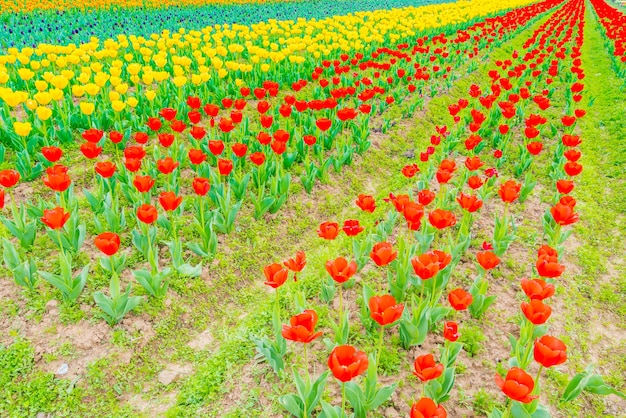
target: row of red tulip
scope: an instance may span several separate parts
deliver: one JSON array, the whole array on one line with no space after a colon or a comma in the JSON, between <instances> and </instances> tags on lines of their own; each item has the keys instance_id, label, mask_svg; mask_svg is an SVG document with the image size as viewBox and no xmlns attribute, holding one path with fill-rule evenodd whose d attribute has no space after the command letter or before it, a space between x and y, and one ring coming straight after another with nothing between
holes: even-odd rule
<instances>
[{"instance_id":1,"label":"row of red tulip","mask_svg":"<svg viewBox=\"0 0 626 418\"><path fill-rule=\"evenodd\" d=\"M326 263L326 270L339 290L338 322L333 325L334 343L325 341L331 351L328 362L329 371L342 383L342 409L321 402L322 416L344 416L346 396L356 416L378 407L369 400L352 380L369 369L375 375L386 329L398 323L401 341L412 345L411 325L418 333L422 315L426 316L425 331L432 330L450 311L438 302L454 268L468 248L473 214L479 211L493 192L498 174L495 167L485 169L486 181L475 174L485 164L478 155L486 146L482 136L497 125L501 136L493 141L497 168L513 151L508 143L525 135L526 146L519 148L532 157L518 175L528 170L533 157L541 152L544 142L537 142L539 135L545 138L545 145L554 148L553 169L557 193L555 203L544 219L544 231L549 243L559 248L569 234L560 232L562 227L576 222L575 199L568 195L574 188L574 179L581 171L580 152L573 148L581 143L573 133L576 120L586 114L582 109L571 110L582 98L584 73L579 59L583 36L585 3L581 0L571 0L538 29L524 46L528 52L522 57L515 51L511 60L495 63L505 71L510 67L505 79L497 68L489 73L491 79L490 94L482 96L481 86L473 85L469 97L449 106L455 125L452 131L440 126L431 139L432 145L420 158L422 165L412 164L403 168L402 174L409 179L419 174L417 202L409 195L392 195L387 200L395 209L373 230L363 234L366 229L357 219L346 220L341 228L338 222L323 222L317 234L327 240L336 239L341 232L351 238L354 261L339 257ZM493 410L492 417L545 416L547 409L536 401L539 396L538 379L542 368L562 364L567 358L565 345L540 327L549 317L552 309L542 301L554 294L554 281L566 269L559 261L559 252L546 244L538 250L536 272L542 279L522 279L521 288L531 301L521 304L523 316L519 340L512 337L510 369L504 378L498 374L495 380L509 400L505 410ZM476 257L479 274L469 292L459 288L448 291L447 299L452 309L459 311L469 309L472 316L481 316L496 297L486 296L488 271L498 266L502 257L514 238L515 223L508 215L510 205L528 196L534 186L527 173L524 185L511 180L499 183L498 193L505 207L503 219L497 217L493 244L485 242ZM423 397L412 406L411 417L444 417L448 414L440 403L448 398L454 379L454 364L461 347L455 342L459 337L458 323L447 320L443 328L445 342L439 364L430 353L415 358L414 373L425 384ZM375 358L346 344L349 337L348 312L344 311L342 290L347 282L353 282L369 258L386 270L390 293L377 296L362 277L365 314L360 317L369 332L368 317L379 325L380 335ZM280 403L295 416L309 416L318 404L328 373L320 375L314 384L306 383L295 373L299 395L284 395ZM309 309L292 318L277 336L307 344L320 336L321 332L315 330L318 314ZM532 114L524 120L524 110L536 105L542 112L550 108L550 97L558 90L564 95L566 104L560 127L550 133L537 127L548 122L549 115ZM287 280L291 263L269 265L265 270L266 283L278 290ZM459 174L455 159L449 157L467 129L471 137L464 142L467 153L464 172ZM408 243L403 232L397 232L395 245L388 241L399 214L404 217L410 237ZM374 212L378 206L372 196L360 194L355 204L365 212ZM285 353L286 348L277 344L264 353L274 366ZM458 221L453 209L454 196L463 213L456 241L451 233ZM500 110L484 115L475 105L489 110L505 91L511 91L507 100L497 103ZM531 354L540 367L535 380L527 372ZM465 194L462 190L466 182L479 195ZM460 124L462 112L467 108L471 110L465 124ZM392 386L379 389L388 398L396 387ZM433 244L448 246L448 251L430 250ZM304 255L299 254L299 272L305 266ZM414 281L406 267L410 264L418 280ZM368 373L364 385L371 387L372 376ZM433 192L433 176L439 185L437 193ZM274 324L280 323L280 314L275 312ZM270 344L256 342L259 347L269 348ZM522 121L526 128L518 130L516 125ZM427 211L429 222L421 222ZM418 309L406 309L407 302ZM562 143L547 140L557 137ZM542 92L532 98L532 91ZM418 249L421 255L412 257Z\"/></svg>"}]
</instances>

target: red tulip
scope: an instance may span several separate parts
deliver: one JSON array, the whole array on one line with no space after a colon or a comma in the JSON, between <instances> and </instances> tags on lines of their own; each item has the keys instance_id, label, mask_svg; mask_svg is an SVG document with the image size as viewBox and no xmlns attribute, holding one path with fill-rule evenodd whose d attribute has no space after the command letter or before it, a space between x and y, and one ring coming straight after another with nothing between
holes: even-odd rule
<instances>
[{"instance_id":1,"label":"red tulip","mask_svg":"<svg viewBox=\"0 0 626 418\"><path fill-rule=\"evenodd\" d=\"M480 199L473 195L468 195L461 193L457 199L457 201L461 207L471 213L475 212L481 208L483 203Z\"/></svg>"},{"instance_id":2,"label":"red tulip","mask_svg":"<svg viewBox=\"0 0 626 418\"><path fill-rule=\"evenodd\" d=\"M206 131L204 128L197 126L193 126L190 130L191 135L194 139L199 140L203 139L206 135Z\"/></svg>"},{"instance_id":3,"label":"red tulip","mask_svg":"<svg viewBox=\"0 0 626 418\"><path fill-rule=\"evenodd\" d=\"M508 372L504 381L499 374L496 374L495 381L505 395L514 400L524 403L529 403L534 399L539 397L531 395L533 391L535 384L531 376L527 374L524 370L517 367L513 367Z\"/></svg>"},{"instance_id":4,"label":"red tulip","mask_svg":"<svg viewBox=\"0 0 626 418\"><path fill-rule=\"evenodd\" d=\"M108 178L112 177L116 170L116 168L115 164L109 161L105 161L107 162L99 162L95 164L95 170L100 176L104 178Z\"/></svg>"},{"instance_id":5,"label":"red tulip","mask_svg":"<svg viewBox=\"0 0 626 418\"><path fill-rule=\"evenodd\" d=\"M210 188L210 184L208 179L204 178L196 177L192 182L192 186L194 190L195 193L200 196L204 196L209 192Z\"/></svg>"},{"instance_id":6,"label":"red tulip","mask_svg":"<svg viewBox=\"0 0 626 418\"><path fill-rule=\"evenodd\" d=\"M443 406L436 404L432 399L428 398L421 398L418 402L414 403L411 409L410 418L447 418L447 413Z\"/></svg>"},{"instance_id":7,"label":"red tulip","mask_svg":"<svg viewBox=\"0 0 626 418\"><path fill-rule=\"evenodd\" d=\"M173 143L175 139L174 135L169 133L162 133L157 135L157 138L161 146L162 146L166 148L170 147Z\"/></svg>"},{"instance_id":8,"label":"red tulip","mask_svg":"<svg viewBox=\"0 0 626 418\"><path fill-rule=\"evenodd\" d=\"M465 164L466 168L470 171L474 171L480 169L484 164L485 163L480 160L480 157L477 156L473 157L468 157L465 162Z\"/></svg>"},{"instance_id":9,"label":"red tulip","mask_svg":"<svg viewBox=\"0 0 626 418\"><path fill-rule=\"evenodd\" d=\"M334 280L338 283L343 283L349 280L351 276L355 274L357 269L357 265L354 261L348 262L344 257L338 257L337 259L330 261L326 261L326 270Z\"/></svg>"},{"instance_id":10,"label":"red tulip","mask_svg":"<svg viewBox=\"0 0 626 418\"><path fill-rule=\"evenodd\" d=\"M459 337L458 330L458 326L456 322L450 321L448 321L444 323L444 334L443 334L445 339L452 342L456 341Z\"/></svg>"},{"instance_id":11,"label":"red tulip","mask_svg":"<svg viewBox=\"0 0 626 418\"><path fill-rule=\"evenodd\" d=\"M166 192L162 192L159 197L159 202L164 210L168 212L176 210L182 202L182 197L177 197L175 193L171 191Z\"/></svg>"},{"instance_id":12,"label":"red tulip","mask_svg":"<svg viewBox=\"0 0 626 418\"><path fill-rule=\"evenodd\" d=\"M65 224L69 218L70 214L60 207L56 207L50 210L46 209L44 211L41 220L45 225L54 230L60 230Z\"/></svg>"},{"instance_id":13,"label":"red tulip","mask_svg":"<svg viewBox=\"0 0 626 418\"><path fill-rule=\"evenodd\" d=\"M146 125L153 131L155 131L155 132L160 130L162 126L162 123L160 119L158 118L150 117L148 120Z\"/></svg>"},{"instance_id":14,"label":"red tulip","mask_svg":"<svg viewBox=\"0 0 626 418\"><path fill-rule=\"evenodd\" d=\"M262 165L265 161L265 154L262 152L256 152L250 155L250 159L254 164L258 166Z\"/></svg>"},{"instance_id":15,"label":"red tulip","mask_svg":"<svg viewBox=\"0 0 626 418\"><path fill-rule=\"evenodd\" d=\"M453 309L459 311L467 309L469 305L471 305L473 298L471 294L460 288L458 288L451 291L448 295L448 300Z\"/></svg>"},{"instance_id":16,"label":"red tulip","mask_svg":"<svg viewBox=\"0 0 626 418\"><path fill-rule=\"evenodd\" d=\"M211 153L216 156L221 155L225 147L223 141L219 140L211 140L208 142L208 146Z\"/></svg>"},{"instance_id":17,"label":"red tulip","mask_svg":"<svg viewBox=\"0 0 626 418\"><path fill-rule=\"evenodd\" d=\"M189 96L188 95L186 103L189 107L194 109L198 109L202 106L201 101L199 97Z\"/></svg>"},{"instance_id":18,"label":"red tulip","mask_svg":"<svg viewBox=\"0 0 626 418\"><path fill-rule=\"evenodd\" d=\"M501 185L498 192L503 201L507 203L511 203L518 199L521 189L521 185L512 180L509 180Z\"/></svg>"},{"instance_id":19,"label":"red tulip","mask_svg":"<svg viewBox=\"0 0 626 418\"><path fill-rule=\"evenodd\" d=\"M42 147L41 151L43 155L48 161L53 163L58 161L61 159L62 155L63 154L61 149L55 146L44 146L46 147Z\"/></svg>"},{"instance_id":20,"label":"red tulip","mask_svg":"<svg viewBox=\"0 0 626 418\"><path fill-rule=\"evenodd\" d=\"M119 249L120 245L120 237L115 233L109 232L105 232L100 234L95 238L94 242L95 246L107 256L111 256L117 253Z\"/></svg>"},{"instance_id":21,"label":"red tulip","mask_svg":"<svg viewBox=\"0 0 626 418\"><path fill-rule=\"evenodd\" d=\"M552 278L558 277L562 274L566 267L558 263L558 256L557 251L546 245L543 245L538 252L538 259L536 263L536 267L538 272L541 277L545 277Z\"/></svg>"},{"instance_id":22,"label":"red tulip","mask_svg":"<svg viewBox=\"0 0 626 418\"><path fill-rule=\"evenodd\" d=\"M58 167L62 170L54 170L48 169L47 174L43 179L44 184L52 190L58 192L62 192L68 189L71 184L72 180L66 173L68 167L56 166L51 168L55 168Z\"/></svg>"},{"instance_id":23,"label":"red tulip","mask_svg":"<svg viewBox=\"0 0 626 418\"><path fill-rule=\"evenodd\" d=\"M233 163L231 160L223 159L219 159L218 162L218 169L219 173L223 176L228 176L231 172L233 169Z\"/></svg>"},{"instance_id":24,"label":"red tulip","mask_svg":"<svg viewBox=\"0 0 626 418\"><path fill-rule=\"evenodd\" d=\"M434 227L438 229L442 229L456 225L456 217L452 212L441 209L435 209L429 213L429 221Z\"/></svg>"},{"instance_id":25,"label":"red tulip","mask_svg":"<svg viewBox=\"0 0 626 418\"><path fill-rule=\"evenodd\" d=\"M282 335L284 338L292 341L301 342L305 344L309 343L321 336L322 332L315 333L314 330L318 320L318 316L314 310L306 310L298 315L292 316L290 320L290 325L282 324Z\"/></svg>"},{"instance_id":26,"label":"red tulip","mask_svg":"<svg viewBox=\"0 0 626 418\"><path fill-rule=\"evenodd\" d=\"M571 177L576 176L581 173L583 169L582 165L576 162L570 161L569 161L564 164L564 169L567 175Z\"/></svg>"},{"instance_id":27,"label":"red tulip","mask_svg":"<svg viewBox=\"0 0 626 418\"><path fill-rule=\"evenodd\" d=\"M336 238L340 231L338 223L332 222L327 222L329 221L321 223L319 227L317 232L320 237L328 240L332 240Z\"/></svg>"},{"instance_id":28,"label":"red tulip","mask_svg":"<svg viewBox=\"0 0 626 418\"><path fill-rule=\"evenodd\" d=\"M373 213L376 207L376 203L374 198L372 196L363 194L359 194L358 198L355 202L356 205L364 211L371 213Z\"/></svg>"},{"instance_id":29,"label":"red tulip","mask_svg":"<svg viewBox=\"0 0 626 418\"><path fill-rule=\"evenodd\" d=\"M347 345L342 345L334 347L329 357L328 364L329 368L335 377L340 381L345 383L360 375L366 371L369 365L368 357L363 351L357 351L354 347Z\"/></svg>"},{"instance_id":30,"label":"red tulip","mask_svg":"<svg viewBox=\"0 0 626 418\"><path fill-rule=\"evenodd\" d=\"M438 255L433 252L429 252L422 254L416 258L413 258L411 261L415 274L423 280L427 280L435 276L439 272L440 268L439 258Z\"/></svg>"},{"instance_id":31,"label":"red tulip","mask_svg":"<svg viewBox=\"0 0 626 418\"><path fill-rule=\"evenodd\" d=\"M541 325L547 321L551 314L551 308L543 303L542 300L536 299L532 299L529 303L524 301L521 305L522 311L527 319L531 322L536 325Z\"/></svg>"},{"instance_id":32,"label":"red tulip","mask_svg":"<svg viewBox=\"0 0 626 418\"><path fill-rule=\"evenodd\" d=\"M6 188L10 188L16 185L20 179L20 175L18 171L11 169L7 169L0 171L0 184Z\"/></svg>"},{"instance_id":33,"label":"red tulip","mask_svg":"<svg viewBox=\"0 0 626 418\"><path fill-rule=\"evenodd\" d=\"M477 252L477 260L483 269L488 270L495 268L500 262L500 260L494 252L488 251Z\"/></svg>"},{"instance_id":34,"label":"red tulip","mask_svg":"<svg viewBox=\"0 0 626 418\"><path fill-rule=\"evenodd\" d=\"M376 244L375 244L370 254L370 258L374 261L376 265L381 266L385 266L392 262L392 261L396 259L398 253L395 250L394 252L391 244L387 242L381 242Z\"/></svg>"},{"instance_id":35,"label":"red tulip","mask_svg":"<svg viewBox=\"0 0 626 418\"><path fill-rule=\"evenodd\" d=\"M289 259L283 263L289 270L295 273L301 272L306 265L306 257L304 251L297 251L295 258ZM294 276L294 280L296 280L296 276Z\"/></svg>"},{"instance_id":36,"label":"red tulip","mask_svg":"<svg viewBox=\"0 0 626 418\"><path fill-rule=\"evenodd\" d=\"M432 354L428 354L417 357L414 363L414 370L413 374L419 378L423 382L438 378L442 373L444 369L443 364L437 364Z\"/></svg>"},{"instance_id":37,"label":"red tulip","mask_svg":"<svg viewBox=\"0 0 626 418\"><path fill-rule=\"evenodd\" d=\"M574 182L570 180L565 180L561 179L563 180L558 180L556 184L558 192L562 194L569 194L574 188Z\"/></svg>"},{"instance_id":38,"label":"red tulip","mask_svg":"<svg viewBox=\"0 0 626 418\"><path fill-rule=\"evenodd\" d=\"M175 117L177 113L177 111L171 108L163 108L159 113L159 115L163 117L165 120L170 121L174 120Z\"/></svg>"},{"instance_id":39,"label":"red tulip","mask_svg":"<svg viewBox=\"0 0 626 418\"><path fill-rule=\"evenodd\" d=\"M347 236L355 236L362 232L364 228L360 226L359 221L357 220L346 220L342 229Z\"/></svg>"},{"instance_id":40,"label":"red tulip","mask_svg":"<svg viewBox=\"0 0 626 418\"><path fill-rule=\"evenodd\" d=\"M288 277L288 270L284 268L278 263L274 263L265 267L264 272L266 279L265 284L275 289L279 287L284 284Z\"/></svg>"},{"instance_id":41,"label":"red tulip","mask_svg":"<svg viewBox=\"0 0 626 418\"><path fill-rule=\"evenodd\" d=\"M234 143L231 148L236 157L240 158L244 157L248 149L247 145L242 143Z\"/></svg>"},{"instance_id":42,"label":"red tulip","mask_svg":"<svg viewBox=\"0 0 626 418\"><path fill-rule=\"evenodd\" d=\"M137 212L137 216L138 220L146 224L152 224L157 220L158 216L157 210L154 206L147 204L143 204L138 208Z\"/></svg>"},{"instance_id":43,"label":"red tulip","mask_svg":"<svg viewBox=\"0 0 626 418\"><path fill-rule=\"evenodd\" d=\"M566 350L566 345L560 340L551 336L545 335L534 342L534 359L540 364L545 367L550 367L564 363L567 359Z\"/></svg>"},{"instance_id":44,"label":"red tulip","mask_svg":"<svg viewBox=\"0 0 626 418\"><path fill-rule=\"evenodd\" d=\"M407 165L402 169L402 173L405 177L410 178L414 177L419 171L417 164L410 164L412 165Z\"/></svg>"},{"instance_id":45,"label":"red tulip","mask_svg":"<svg viewBox=\"0 0 626 418\"><path fill-rule=\"evenodd\" d=\"M218 124L219 129L223 132L226 133L232 131L235 127L233 123L232 119L226 118L221 118Z\"/></svg>"},{"instance_id":46,"label":"red tulip","mask_svg":"<svg viewBox=\"0 0 626 418\"><path fill-rule=\"evenodd\" d=\"M0 191L0 209L4 209L5 203L5 190L3 189L1 190Z\"/></svg>"},{"instance_id":47,"label":"red tulip","mask_svg":"<svg viewBox=\"0 0 626 418\"><path fill-rule=\"evenodd\" d=\"M198 165L207 160L207 155L200 149L192 149L194 148L190 149L188 153L188 157L190 161L193 165Z\"/></svg>"},{"instance_id":48,"label":"red tulip","mask_svg":"<svg viewBox=\"0 0 626 418\"><path fill-rule=\"evenodd\" d=\"M564 226L572 224L577 222L579 218L578 214L575 212L573 207L560 202L553 206L550 210L553 218L558 225Z\"/></svg>"},{"instance_id":49,"label":"red tulip","mask_svg":"<svg viewBox=\"0 0 626 418\"><path fill-rule=\"evenodd\" d=\"M102 148L100 147L95 143L89 142L85 142L87 143L83 143L80 147L80 150L86 158L90 159L94 159L98 157L102 151Z\"/></svg>"},{"instance_id":50,"label":"red tulip","mask_svg":"<svg viewBox=\"0 0 626 418\"><path fill-rule=\"evenodd\" d=\"M531 280L525 279L521 279L521 285L522 289L529 299L534 299L543 300L555 294L555 288L553 284L547 284L544 280L540 279L535 279Z\"/></svg>"},{"instance_id":51,"label":"red tulip","mask_svg":"<svg viewBox=\"0 0 626 418\"><path fill-rule=\"evenodd\" d=\"M145 176L135 176L134 181L133 179L133 184L138 191L142 193L148 192L153 186L155 182L149 175Z\"/></svg>"},{"instance_id":52,"label":"red tulip","mask_svg":"<svg viewBox=\"0 0 626 418\"><path fill-rule=\"evenodd\" d=\"M483 180L478 176L472 176L468 179L468 183L469 187L475 190L479 188L483 185Z\"/></svg>"},{"instance_id":53,"label":"red tulip","mask_svg":"<svg viewBox=\"0 0 626 418\"><path fill-rule=\"evenodd\" d=\"M369 301L369 306L371 318L375 320L380 325L384 327L398 321L402 315L404 308L404 304L398 304L392 295L387 294L382 296L372 296Z\"/></svg>"},{"instance_id":54,"label":"red tulip","mask_svg":"<svg viewBox=\"0 0 626 418\"><path fill-rule=\"evenodd\" d=\"M81 135L85 141L91 143L98 143L102 138L104 134L104 132L100 130L95 129L91 129L84 131Z\"/></svg>"},{"instance_id":55,"label":"red tulip","mask_svg":"<svg viewBox=\"0 0 626 418\"><path fill-rule=\"evenodd\" d=\"M331 127L332 123L332 121L326 118L321 118L316 120L316 125L322 132L326 131Z\"/></svg>"},{"instance_id":56,"label":"red tulip","mask_svg":"<svg viewBox=\"0 0 626 418\"><path fill-rule=\"evenodd\" d=\"M434 200L436 196L435 193L427 189L425 189L418 192L418 200L420 204L424 206L428 206Z\"/></svg>"},{"instance_id":57,"label":"red tulip","mask_svg":"<svg viewBox=\"0 0 626 418\"><path fill-rule=\"evenodd\" d=\"M157 160L157 168L161 173L166 175L172 173L179 165L178 161L174 161L171 157L168 156L163 159Z\"/></svg>"}]
</instances>

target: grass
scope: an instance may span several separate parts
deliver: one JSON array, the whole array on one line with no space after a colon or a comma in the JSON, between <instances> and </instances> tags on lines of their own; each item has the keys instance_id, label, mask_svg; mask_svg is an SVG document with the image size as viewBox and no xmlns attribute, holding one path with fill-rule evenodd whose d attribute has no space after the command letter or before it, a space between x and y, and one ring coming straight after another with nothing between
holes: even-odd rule
<instances>
[{"instance_id":1,"label":"grass","mask_svg":"<svg viewBox=\"0 0 626 418\"><path fill-rule=\"evenodd\" d=\"M166 300L143 304L137 316L154 323L155 336L143 342L140 330L118 327L111 332L110 343L118 352L89 364L87 373L77 385L37 369L33 345L17 335L10 346L0 346L0 384L6 391L0 402L0 409L14 416L33 416L40 412L63 416L87 416L94 411L107 411L108 416L139 416L129 399L132 395L153 403L173 393L176 402L166 414L171 417L204 415L233 417L283 414L275 398L292 389L289 374L277 378L267 367L253 362L254 350L249 334L267 334L273 297L260 283L263 265L289 257L297 249L306 250L309 263L294 290L281 298L284 316L294 310L291 299L296 290L310 295L319 294L326 259L350 252L346 238L321 245L314 232L320 220L340 220L355 216L355 191L375 192L378 201L391 191L405 189L407 183L398 170L410 160L402 155L407 149L424 149L433 126L447 121L447 103L464 95L472 80L485 77L487 66L483 66L470 78L458 80L447 95L430 100L424 116L396 126L384 137L379 150L372 150L339 175L332 175L329 184L316 188L312 195L294 194L278 215L268 216L262 221L254 221L249 208L243 209L235 232L226 237L223 246L229 252L221 252L209 268L210 280L176 278L171 286L176 293ZM613 361L622 348L617 344L597 347L603 336L587 325L590 318L611 324L623 332L626 280L619 256L624 254L625 156L621 142L626 135L621 116L626 112L606 52L593 47L601 44L595 20L588 14L583 60L587 75L588 96L596 100L579 126L583 135L583 173L574 192L582 219L573 233L579 245L567 262L578 264L581 274L568 276L556 297L568 302L562 314L570 356L569 366L579 372L594 353L600 360L599 365L609 384L623 389L626 361ZM24 311L34 322L41 322L50 293L30 298L27 307L2 299L0 309L3 318L16 318ZM397 338L391 337L383 356L384 374L393 375L412 366L399 351ZM467 401L475 414L485 414L498 403L492 391L465 389ZM167 386L156 383L158 374L168 362L193 365L193 374ZM468 352L482 360L484 336L481 326L465 326L462 338ZM585 406L591 405L595 414L608 416L605 400L587 397L575 405L562 408L561 413L580 417ZM88 317L80 306L59 304L60 323L53 332L62 333L64 324L73 324ZM546 373L553 405L567 382L569 374L551 370ZM207 350L195 351L187 345L195 335L209 328L215 340ZM525 246L534 247L541 238L532 223L520 226L518 233ZM523 34L492 53L492 60L508 57L523 42ZM370 353L377 343L374 336L359 334L350 339ZM72 345L62 344L53 355L55 360L76 355ZM523 267L507 259L507 275L517 278ZM328 324L331 308L319 303L320 325ZM128 364L119 361L119 354L131 352ZM227 402L234 392L238 396L236 406ZM407 378L401 384L411 388L416 383ZM324 353L317 353L317 362L324 363ZM294 361L299 357L292 353L287 360ZM382 166L390 176L380 176ZM470 268L460 276L472 275ZM539 163L533 170L546 168Z\"/></svg>"}]
</instances>

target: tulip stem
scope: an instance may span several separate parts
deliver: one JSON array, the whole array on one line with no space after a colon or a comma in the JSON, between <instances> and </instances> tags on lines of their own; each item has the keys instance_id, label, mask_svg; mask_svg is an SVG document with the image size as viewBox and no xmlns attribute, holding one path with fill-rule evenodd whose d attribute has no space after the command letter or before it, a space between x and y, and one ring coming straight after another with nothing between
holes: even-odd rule
<instances>
[{"instance_id":1,"label":"tulip stem","mask_svg":"<svg viewBox=\"0 0 626 418\"><path fill-rule=\"evenodd\" d=\"M63 246L60 229L57 229L57 236L58 236L60 252L63 258L65 258L64 249L63 251Z\"/></svg>"},{"instance_id":2,"label":"tulip stem","mask_svg":"<svg viewBox=\"0 0 626 418\"><path fill-rule=\"evenodd\" d=\"M382 349L383 338L384 334L384 326L381 326L379 337L378 345L377 349L376 362L376 367L378 368L381 353Z\"/></svg>"},{"instance_id":3,"label":"tulip stem","mask_svg":"<svg viewBox=\"0 0 626 418\"><path fill-rule=\"evenodd\" d=\"M345 382L342 382L342 412L345 412Z\"/></svg>"},{"instance_id":4,"label":"tulip stem","mask_svg":"<svg viewBox=\"0 0 626 418\"><path fill-rule=\"evenodd\" d=\"M539 383L542 371L544 366L540 364L540 366L537 375L535 379L535 387L538 391L539 389Z\"/></svg>"},{"instance_id":5,"label":"tulip stem","mask_svg":"<svg viewBox=\"0 0 626 418\"><path fill-rule=\"evenodd\" d=\"M309 376L308 363L307 346L307 343L304 343L304 360L305 372L308 380ZM306 411L306 408L305 409Z\"/></svg>"},{"instance_id":6,"label":"tulip stem","mask_svg":"<svg viewBox=\"0 0 626 418\"><path fill-rule=\"evenodd\" d=\"M339 324L341 327L343 315L343 299L342 295L343 291L343 283L339 283Z\"/></svg>"},{"instance_id":7,"label":"tulip stem","mask_svg":"<svg viewBox=\"0 0 626 418\"><path fill-rule=\"evenodd\" d=\"M304 343L304 349L303 347L304 353L304 361L305 373L307 380L306 384L309 385L310 381L308 366L307 353L307 343ZM304 410L304 418L308 417L307 402L307 398L303 396Z\"/></svg>"}]
</instances>

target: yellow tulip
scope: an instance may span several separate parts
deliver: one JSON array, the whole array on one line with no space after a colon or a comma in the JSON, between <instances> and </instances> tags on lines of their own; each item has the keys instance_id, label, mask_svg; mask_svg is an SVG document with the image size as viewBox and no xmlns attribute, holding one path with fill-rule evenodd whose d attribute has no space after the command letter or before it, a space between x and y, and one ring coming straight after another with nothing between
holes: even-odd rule
<instances>
[{"instance_id":1,"label":"yellow tulip","mask_svg":"<svg viewBox=\"0 0 626 418\"><path fill-rule=\"evenodd\" d=\"M52 89L48 91L50 95L54 101L59 101L63 99L64 93L62 90L56 89Z\"/></svg>"},{"instance_id":2,"label":"yellow tulip","mask_svg":"<svg viewBox=\"0 0 626 418\"><path fill-rule=\"evenodd\" d=\"M156 96L156 92L152 90L147 90L145 93L146 98L150 101L152 101L154 100Z\"/></svg>"},{"instance_id":3,"label":"yellow tulip","mask_svg":"<svg viewBox=\"0 0 626 418\"><path fill-rule=\"evenodd\" d=\"M35 100L29 99L25 101L26 106L30 111L35 110L38 106L37 102Z\"/></svg>"},{"instance_id":4,"label":"yellow tulip","mask_svg":"<svg viewBox=\"0 0 626 418\"><path fill-rule=\"evenodd\" d=\"M115 112L120 112L125 109L126 105L127 104L122 101L118 100L114 100L111 104L112 108Z\"/></svg>"},{"instance_id":5,"label":"yellow tulip","mask_svg":"<svg viewBox=\"0 0 626 418\"><path fill-rule=\"evenodd\" d=\"M178 76L173 78L173 83L179 88L183 86L187 83L187 77L182 76Z\"/></svg>"},{"instance_id":6,"label":"yellow tulip","mask_svg":"<svg viewBox=\"0 0 626 418\"><path fill-rule=\"evenodd\" d=\"M21 68L18 70L18 74L23 81L27 81L31 79L35 74L34 72L29 69L25 68Z\"/></svg>"},{"instance_id":7,"label":"yellow tulip","mask_svg":"<svg viewBox=\"0 0 626 418\"><path fill-rule=\"evenodd\" d=\"M48 89L48 83L43 80L39 80L35 81L35 86L39 92L42 92Z\"/></svg>"},{"instance_id":8,"label":"yellow tulip","mask_svg":"<svg viewBox=\"0 0 626 418\"><path fill-rule=\"evenodd\" d=\"M131 108L135 108L138 104L139 103L138 101L135 97L131 97L127 99L127 103Z\"/></svg>"},{"instance_id":9,"label":"yellow tulip","mask_svg":"<svg viewBox=\"0 0 626 418\"><path fill-rule=\"evenodd\" d=\"M41 107L37 107L36 112L38 118L42 121L47 121L52 115L52 111L49 107L43 107L39 106Z\"/></svg>"},{"instance_id":10,"label":"yellow tulip","mask_svg":"<svg viewBox=\"0 0 626 418\"><path fill-rule=\"evenodd\" d=\"M85 90L83 86L79 85L75 85L73 86L72 87L72 95L76 97L81 97L85 94Z\"/></svg>"},{"instance_id":11,"label":"yellow tulip","mask_svg":"<svg viewBox=\"0 0 626 418\"><path fill-rule=\"evenodd\" d=\"M34 98L40 105L45 106L49 104L51 102L52 98L50 94L46 92L39 92L34 95Z\"/></svg>"},{"instance_id":12,"label":"yellow tulip","mask_svg":"<svg viewBox=\"0 0 626 418\"><path fill-rule=\"evenodd\" d=\"M114 91L109 91L108 94L109 99L111 102L116 101L120 101L121 96L120 95L118 92Z\"/></svg>"},{"instance_id":13,"label":"yellow tulip","mask_svg":"<svg viewBox=\"0 0 626 418\"><path fill-rule=\"evenodd\" d=\"M115 87L115 91L116 91L121 94L126 94L129 88L129 85L125 83L121 83Z\"/></svg>"},{"instance_id":14,"label":"yellow tulip","mask_svg":"<svg viewBox=\"0 0 626 418\"><path fill-rule=\"evenodd\" d=\"M85 101L81 101L79 105L81 111L84 115L88 116L92 115L95 109L95 107L94 103Z\"/></svg>"},{"instance_id":15,"label":"yellow tulip","mask_svg":"<svg viewBox=\"0 0 626 418\"><path fill-rule=\"evenodd\" d=\"M30 123L26 122L19 122L17 121L13 123L13 127L16 134L22 137L24 137L28 136L32 129L32 127Z\"/></svg>"}]
</instances>

